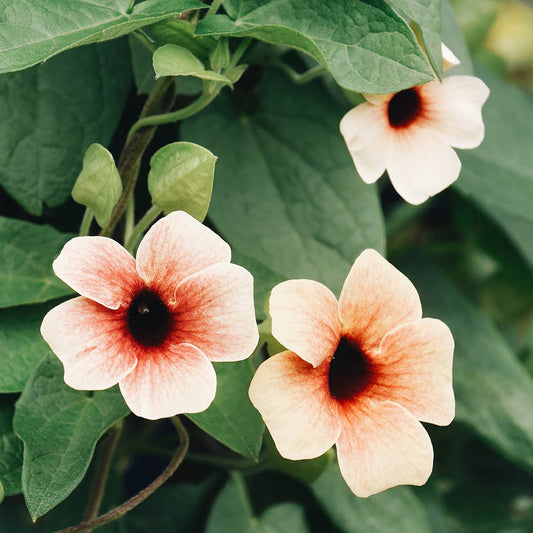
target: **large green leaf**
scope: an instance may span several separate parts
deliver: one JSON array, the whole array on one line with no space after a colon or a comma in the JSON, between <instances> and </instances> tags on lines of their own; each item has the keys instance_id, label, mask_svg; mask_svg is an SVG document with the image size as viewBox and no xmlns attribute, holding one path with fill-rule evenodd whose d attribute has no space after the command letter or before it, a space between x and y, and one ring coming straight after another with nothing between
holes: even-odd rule
<instances>
[{"instance_id":1,"label":"large green leaf","mask_svg":"<svg viewBox=\"0 0 533 533\"><path fill-rule=\"evenodd\" d=\"M363 183L355 170L347 149L338 130L341 114L320 82L297 88L281 75L273 75L263 82L255 95L244 102L237 95L223 94L206 112L184 123L182 129L184 137L205 146L219 157L209 216L221 233L240 254L238 259L256 274L267 272L269 278L309 278L321 281L335 291L339 291L353 261L364 248L371 247L384 250L384 231L381 211L376 188ZM263 291L266 285L259 283Z\"/></svg>"},{"instance_id":2,"label":"large green leaf","mask_svg":"<svg viewBox=\"0 0 533 533\"><path fill-rule=\"evenodd\" d=\"M23 446L22 442L15 434L13 428L13 408L12 401L4 397L0 401L0 481L7 496L21 492L22 457L23 451Z\"/></svg>"},{"instance_id":3,"label":"large green leaf","mask_svg":"<svg viewBox=\"0 0 533 533\"><path fill-rule=\"evenodd\" d=\"M257 410L253 407L248 397L248 388L254 373L254 368L250 359L240 362L215 364L217 376L217 393L215 399L209 408L202 413L187 415L202 429L237 453L250 458L257 458L260 451L264 429L263 421Z\"/></svg>"},{"instance_id":4,"label":"large green leaf","mask_svg":"<svg viewBox=\"0 0 533 533\"><path fill-rule=\"evenodd\" d=\"M40 325L45 314L50 309L49 304L39 306L23 306L0 310L0 366L2 370L0 374L0 393L10 393L22 391L29 378L38 364L49 350L40 333Z\"/></svg>"},{"instance_id":5,"label":"large green leaf","mask_svg":"<svg viewBox=\"0 0 533 533\"><path fill-rule=\"evenodd\" d=\"M533 409L533 381L490 320L471 304L436 267L431 261L422 256L412 256L406 263L401 265L403 270L413 282L420 293L425 315L441 319L449 326L455 339L454 374L454 389L456 396L456 421L465 423L508 458L533 471Z\"/></svg>"},{"instance_id":6,"label":"large green leaf","mask_svg":"<svg viewBox=\"0 0 533 533\"><path fill-rule=\"evenodd\" d=\"M341 476L337 464L333 464L312 486L312 490L318 502L324 511L338 528L345 533L381 533L385 532L406 533L430 533L431 529L424 508L411 489L407 487L398 487L364 499L356 497L350 490Z\"/></svg>"},{"instance_id":7,"label":"large green leaf","mask_svg":"<svg viewBox=\"0 0 533 533\"><path fill-rule=\"evenodd\" d=\"M225 0L224 5L228 15L218 15L204 19L197 27L197 33L204 35L218 35L251 36L264 41L293 47L309 54L330 71L339 84L349 90L371 93L388 93L429 81L433 78L433 73L413 33L406 23L383 0Z\"/></svg>"},{"instance_id":8,"label":"large green leaf","mask_svg":"<svg viewBox=\"0 0 533 533\"><path fill-rule=\"evenodd\" d=\"M65 201L69 195L81 167L82 155L90 143L95 142L105 145L110 141L120 117L130 84L129 52L126 42L116 41L71 51L49 61L43 65L26 71L0 76L0 121L2 128L0 135L0 183L12 197L29 212L36 215L41 214L43 201L53 207Z\"/></svg>"},{"instance_id":9,"label":"large green leaf","mask_svg":"<svg viewBox=\"0 0 533 533\"><path fill-rule=\"evenodd\" d=\"M137 4L130 9L131 0L79 0L66 2L65 0L47 0L43 3L30 0L0 0L0 13L2 13L2 24L0 28L0 73L19 70L32 66L68 49L85 44L112 39L131 32L136 29L191 9L198 9L206 6L195 0L148 0Z\"/></svg>"},{"instance_id":10,"label":"large green leaf","mask_svg":"<svg viewBox=\"0 0 533 533\"><path fill-rule=\"evenodd\" d=\"M48 226L42 226L14 219L0 217L0 307L6 307L38 302L43 302L67 294L72 291L53 274L51 263L71 235L63 234Z\"/></svg>"},{"instance_id":11,"label":"large green leaf","mask_svg":"<svg viewBox=\"0 0 533 533\"><path fill-rule=\"evenodd\" d=\"M89 465L97 441L108 428L129 412L117 388L94 393L74 390L64 384L62 364L53 356L49 356L38 366L19 399L15 407L14 427L17 434L24 442L24 459L22 479L22 486L28 509L34 519L44 514L67 497L82 479Z\"/></svg>"},{"instance_id":12,"label":"large green leaf","mask_svg":"<svg viewBox=\"0 0 533 533\"><path fill-rule=\"evenodd\" d=\"M503 216L510 216L512 226L514 220L533 223L533 212L531 200L533 196L533 151L531 147L531 139L533 119L533 100L525 93L519 89L510 85L487 71L482 70L482 77L492 91L483 109L483 113L486 130L485 139L479 148L469 151L461 151L462 170L456 186L461 193L475 201L490 215L494 212L494 218L499 222ZM521 239L520 232L511 231L517 239ZM521 236L530 241L530 234Z\"/></svg>"},{"instance_id":13,"label":"large green leaf","mask_svg":"<svg viewBox=\"0 0 533 533\"><path fill-rule=\"evenodd\" d=\"M441 0L386 0L394 9L404 13L408 18L412 20L421 33L427 54L434 69L439 75L442 74L441 32Z\"/></svg>"}]
</instances>

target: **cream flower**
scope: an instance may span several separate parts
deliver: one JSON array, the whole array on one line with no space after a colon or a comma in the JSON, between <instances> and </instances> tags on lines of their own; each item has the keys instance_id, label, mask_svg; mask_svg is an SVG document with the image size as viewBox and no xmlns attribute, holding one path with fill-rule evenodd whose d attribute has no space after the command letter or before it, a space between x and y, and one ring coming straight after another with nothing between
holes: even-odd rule
<instances>
[{"instance_id":1,"label":"cream flower","mask_svg":"<svg viewBox=\"0 0 533 533\"><path fill-rule=\"evenodd\" d=\"M340 129L359 174L365 183L374 183L386 170L395 189L407 202L417 205L451 185L459 176L461 163L453 148L468 149L477 147L484 139L484 125L482 119L481 109L488 97L489 90L483 81L473 76L451 76L441 81L437 80L392 94L380 95L365 94L366 102L349 111L341 120ZM455 66L459 60L443 45L443 58L445 67Z\"/></svg>"},{"instance_id":2,"label":"cream flower","mask_svg":"<svg viewBox=\"0 0 533 533\"><path fill-rule=\"evenodd\" d=\"M296 460L318 457L335 444L342 475L354 494L365 497L400 484L423 485L432 471L433 451L429 436L419 421L447 426L453 418L455 406L452 385L453 338L447 326L439 320L423 318L420 301L416 290L409 280L374 250L366 250L356 260L346 280L339 301L323 284L308 280L294 280L281 283L273 289L270 300L273 336L289 350L272 357L260 365L252 381L249 393L252 402L261 414L281 455L286 458Z\"/></svg>"},{"instance_id":3,"label":"cream flower","mask_svg":"<svg viewBox=\"0 0 533 533\"><path fill-rule=\"evenodd\" d=\"M247 270L230 263L231 252L229 245L209 229L184 212L174 212L154 224L140 244L136 260L114 240L102 237L77 237L67 243L53 265L56 275L82 295L54 307L43 319L41 334L64 365L66 383L73 388L84 390L103 390L118 383L128 407L138 416L155 419L205 410L215 397L217 379L211 361L237 361L247 358L254 350L258 340L253 301L253 278Z\"/></svg>"}]
</instances>

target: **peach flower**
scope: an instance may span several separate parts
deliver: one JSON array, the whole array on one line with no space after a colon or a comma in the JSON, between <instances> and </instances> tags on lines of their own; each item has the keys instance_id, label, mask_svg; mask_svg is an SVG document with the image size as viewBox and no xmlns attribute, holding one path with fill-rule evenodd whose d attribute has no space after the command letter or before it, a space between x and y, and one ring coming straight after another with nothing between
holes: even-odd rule
<instances>
[{"instance_id":1,"label":"peach flower","mask_svg":"<svg viewBox=\"0 0 533 533\"><path fill-rule=\"evenodd\" d=\"M53 264L55 274L82 295L54 307L45 317L41 327L41 334L64 365L66 384L79 390L101 390L119 384L122 395L132 412L144 418L155 419L206 410L216 395L216 376L212 363L246 359L254 350L258 340L253 301L253 278L244 268L230 263L231 253L230 246L212 231L184 212L174 212L158 221L147 233L139 246L136 261L117 241L102 237L76 237L69 241Z\"/></svg>"},{"instance_id":2,"label":"peach flower","mask_svg":"<svg viewBox=\"0 0 533 533\"><path fill-rule=\"evenodd\" d=\"M273 336L289 350L278 354L261 363L252 381L249 393L252 402L261 414L281 455L287 459L298 460L318 457L336 443L341 473L355 495L365 497L400 484L423 485L432 471L433 451L430 439L420 421L447 426L453 419L455 406L452 385L453 338L447 326L439 320L423 318L419 296L411 282L374 250L366 250L356 260L346 280L339 301L323 284L308 280L293 280L281 283L273 289L270 300Z\"/></svg>"},{"instance_id":3,"label":"peach flower","mask_svg":"<svg viewBox=\"0 0 533 533\"><path fill-rule=\"evenodd\" d=\"M340 129L359 175L367 183L373 183L387 170L390 179L398 194L408 202L417 205L451 185L459 176L461 162L452 147L463 149L471 149L479 146L485 136L481 110L489 95L489 90L483 81L473 76L452 76L390 94L378 95L365 94L366 102L349 111L341 120ZM443 45L442 50L445 69L458 64L457 58Z\"/></svg>"}]
</instances>

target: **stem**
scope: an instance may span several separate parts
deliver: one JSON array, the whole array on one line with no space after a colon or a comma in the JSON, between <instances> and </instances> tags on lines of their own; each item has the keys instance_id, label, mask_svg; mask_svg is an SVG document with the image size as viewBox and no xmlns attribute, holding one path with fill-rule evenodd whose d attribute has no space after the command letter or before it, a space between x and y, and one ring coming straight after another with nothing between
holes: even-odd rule
<instances>
[{"instance_id":1,"label":"stem","mask_svg":"<svg viewBox=\"0 0 533 533\"><path fill-rule=\"evenodd\" d=\"M236 66L244 54L246 50L251 43L252 39L248 37L241 40L237 48L232 56L229 64L227 69L230 69Z\"/></svg>"},{"instance_id":2,"label":"stem","mask_svg":"<svg viewBox=\"0 0 533 533\"><path fill-rule=\"evenodd\" d=\"M147 35L141 30L137 30L133 32L133 34L152 54L157 48L157 44L149 39Z\"/></svg>"},{"instance_id":3,"label":"stem","mask_svg":"<svg viewBox=\"0 0 533 533\"><path fill-rule=\"evenodd\" d=\"M80 236L88 236L90 232L91 223L92 223L94 216L94 214L91 209L87 208L86 209L80 226L79 235Z\"/></svg>"},{"instance_id":4,"label":"stem","mask_svg":"<svg viewBox=\"0 0 533 533\"><path fill-rule=\"evenodd\" d=\"M221 5L223 0L213 0L213 1L206 14L206 18L215 14L217 14L216 13Z\"/></svg>"},{"instance_id":5,"label":"stem","mask_svg":"<svg viewBox=\"0 0 533 533\"><path fill-rule=\"evenodd\" d=\"M111 219L109 223L100 233L101 236L108 236L112 234L115 227L126 209L129 198L133 191L136 183L140 167L142 157L152 138L155 132L155 127L153 128L147 128L141 131L135 131L132 135L132 129L120 156L118 167L119 173L123 182L123 191L112 213ZM173 78L166 77L159 80L152 91L147 100L140 115L141 118L153 113L160 107L160 103L173 83ZM164 108L167 109L171 107L174 99L172 96L171 101L167 102Z\"/></svg>"},{"instance_id":6,"label":"stem","mask_svg":"<svg viewBox=\"0 0 533 533\"><path fill-rule=\"evenodd\" d=\"M154 205L146 212L146 213L133 229L130 236L127 240L125 244L125 249L132 253L135 246L144 232L161 213L162 209Z\"/></svg>"},{"instance_id":7,"label":"stem","mask_svg":"<svg viewBox=\"0 0 533 533\"><path fill-rule=\"evenodd\" d=\"M135 222L135 207L134 196L132 195L129 199L127 204L125 217L124 232L124 243L128 242L130 238L134 228Z\"/></svg>"},{"instance_id":8,"label":"stem","mask_svg":"<svg viewBox=\"0 0 533 533\"><path fill-rule=\"evenodd\" d=\"M321 65L317 65L302 73L298 73L288 65L282 61L277 61L273 64L284 72L293 82L298 85L302 85L306 84L315 79L322 76L327 72L325 68Z\"/></svg>"},{"instance_id":9,"label":"stem","mask_svg":"<svg viewBox=\"0 0 533 533\"><path fill-rule=\"evenodd\" d=\"M102 447L99 458L97 469L83 518L84 521L91 520L95 518L98 514L104 494L105 488L113 457L122 432L123 422L121 419L111 430L110 435Z\"/></svg>"},{"instance_id":10,"label":"stem","mask_svg":"<svg viewBox=\"0 0 533 533\"><path fill-rule=\"evenodd\" d=\"M197 113L205 107L215 98L219 91L215 91L211 92L204 91L197 99L188 106L173 112L166 113L140 118L132 127L128 136L128 139L132 138L135 133L141 128L149 126L154 126L179 121L187 118Z\"/></svg>"},{"instance_id":11,"label":"stem","mask_svg":"<svg viewBox=\"0 0 533 533\"><path fill-rule=\"evenodd\" d=\"M177 430L180 438L180 442L175 454L166 469L151 484L134 496L119 506L105 514L91 520L85 521L78 525L61 530L56 533L71 533L86 532L98 526L105 524L122 516L140 504L154 492L173 475L182 462L188 450L189 444L189 437L187 431L177 416L171 419Z\"/></svg>"}]
</instances>

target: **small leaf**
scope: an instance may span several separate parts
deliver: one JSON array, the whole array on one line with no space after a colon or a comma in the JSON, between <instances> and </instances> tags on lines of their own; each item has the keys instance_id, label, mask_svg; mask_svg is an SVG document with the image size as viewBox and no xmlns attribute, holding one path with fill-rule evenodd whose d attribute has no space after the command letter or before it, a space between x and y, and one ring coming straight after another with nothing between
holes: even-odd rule
<instances>
[{"instance_id":1,"label":"small leaf","mask_svg":"<svg viewBox=\"0 0 533 533\"><path fill-rule=\"evenodd\" d=\"M210 61L210 65L212 69L217 70L226 68L229 64L230 60L229 39L223 37L218 40L215 48L211 52L209 57Z\"/></svg>"},{"instance_id":2,"label":"small leaf","mask_svg":"<svg viewBox=\"0 0 533 533\"><path fill-rule=\"evenodd\" d=\"M64 384L62 364L51 354L38 366L15 406L14 428L17 434L24 442L24 462L22 478L22 486L28 509L33 519L40 517L66 498L81 481L86 472L93 454L96 443L105 431L129 412L117 388L93 393L73 390Z\"/></svg>"},{"instance_id":3,"label":"small leaf","mask_svg":"<svg viewBox=\"0 0 533 533\"><path fill-rule=\"evenodd\" d=\"M4 397L0 401L0 482L3 487L3 493L7 496L20 493L22 490L21 486L22 464L23 446L22 442L15 434L13 427L13 417L14 409L10 400Z\"/></svg>"},{"instance_id":4,"label":"small leaf","mask_svg":"<svg viewBox=\"0 0 533 533\"><path fill-rule=\"evenodd\" d=\"M385 532L406 533L430 533L431 531L427 516L421 503L416 497L411 489L407 487L397 487L367 498L358 498L350 490L341 476L338 465L334 463L312 486L312 490L318 502L324 511L341 531L347 533L381 533Z\"/></svg>"},{"instance_id":5,"label":"small leaf","mask_svg":"<svg viewBox=\"0 0 533 533\"><path fill-rule=\"evenodd\" d=\"M85 206L92 210L99 225L103 228L109 223L112 212L122 193L122 183L112 155L106 148L99 144L93 143L88 148L83 159L83 166L72 191L72 197L76 202Z\"/></svg>"},{"instance_id":6,"label":"small leaf","mask_svg":"<svg viewBox=\"0 0 533 533\"><path fill-rule=\"evenodd\" d=\"M248 458L257 458L261 447L264 427L261 416L251 403L248 396L248 389L254 373L254 368L251 361L247 359L242 362L214 364L217 375L217 393L215 399L209 408L202 413L186 415L199 427L234 451Z\"/></svg>"},{"instance_id":7,"label":"small leaf","mask_svg":"<svg viewBox=\"0 0 533 533\"><path fill-rule=\"evenodd\" d=\"M229 79L223 75L210 70L206 70L202 62L187 49L176 45L169 44L155 50L153 58L153 66L157 78L165 76L192 76L207 80L222 82L228 85L232 85Z\"/></svg>"},{"instance_id":8,"label":"small leaf","mask_svg":"<svg viewBox=\"0 0 533 533\"><path fill-rule=\"evenodd\" d=\"M0 217L0 307L6 307L46 301L71 293L71 289L61 282L54 274L52 270L52 262L59 253L63 246L73 235L63 234L48 226L42 226L23 221Z\"/></svg>"},{"instance_id":9,"label":"small leaf","mask_svg":"<svg viewBox=\"0 0 533 533\"><path fill-rule=\"evenodd\" d=\"M148 187L154 204L168 213L177 210L184 210L202 222L208 211L211 197L214 175L214 169L217 158L208 150L198 145L187 142L176 142L167 145L157 151L152 157L150 163L151 168L148 178Z\"/></svg>"},{"instance_id":10,"label":"small leaf","mask_svg":"<svg viewBox=\"0 0 533 533\"><path fill-rule=\"evenodd\" d=\"M50 350L40 334L40 325L45 314L50 309L50 305L36 305L2 309L0 311L0 369L0 393L12 393L22 391L29 378L43 357Z\"/></svg>"}]
</instances>

